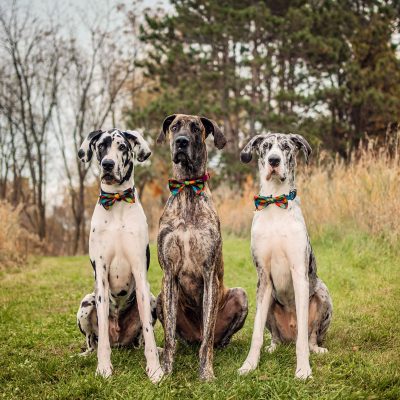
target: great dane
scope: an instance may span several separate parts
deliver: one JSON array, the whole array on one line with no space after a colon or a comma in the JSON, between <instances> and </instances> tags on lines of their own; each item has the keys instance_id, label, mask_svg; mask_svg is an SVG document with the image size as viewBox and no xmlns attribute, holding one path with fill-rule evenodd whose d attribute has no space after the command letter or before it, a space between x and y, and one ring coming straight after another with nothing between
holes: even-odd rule
<instances>
[{"instance_id":1,"label":"great dane","mask_svg":"<svg viewBox=\"0 0 400 400\"><path fill-rule=\"evenodd\" d=\"M155 308L156 304L155 298L151 295L147 278L147 272L150 257L147 221L134 186L134 149L139 162L145 161L151 153L148 145L139 132L114 130L100 131L91 132L82 144L78 154L82 162L89 162L95 152L101 171L101 192L93 214L90 231L89 254L95 277L95 292L84 296L77 314L77 322L81 331L86 337L87 353L97 349L98 363L96 374L106 377L112 375L111 352L110 346L139 346L144 338L145 346L144 350L147 363L146 372L153 383L159 382L163 375L153 332L153 325L156 320Z\"/></svg>"},{"instance_id":2,"label":"great dane","mask_svg":"<svg viewBox=\"0 0 400 400\"><path fill-rule=\"evenodd\" d=\"M209 119L192 115L174 114L165 119L157 141L162 144L168 136L173 164L173 179L169 182L171 193L160 220L158 240L158 258L164 273L161 292L157 300L157 314L164 328L164 372L171 373L176 345L175 334L188 343L201 343L199 354L200 360L200 379L205 380L213 379L213 346L226 346L234 333L241 329L247 316L247 295L242 288L227 289L223 282L224 269L223 265L221 232L219 219L211 198L211 193L208 186L206 138L211 134L218 149L222 149L226 143L226 139L217 125Z\"/></svg>"},{"instance_id":3,"label":"great dane","mask_svg":"<svg viewBox=\"0 0 400 400\"><path fill-rule=\"evenodd\" d=\"M256 136L245 146L241 153L241 161L247 164L251 160L253 151L257 153L260 178L260 195L254 197L257 210L253 220L251 232L251 248L253 260L258 273L257 304L251 347L247 357L239 371L241 375L257 368L263 341L264 326L268 328L272 337L271 343L267 350L273 353L278 343L296 341L297 366L295 376L301 379L305 379L312 375L309 360L309 351L320 353L328 352L321 345L331 321L332 311L332 302L326 286L318 277L315 259L300 206L300 202L296 194L295 176L296 156L299 150L303 150L307 161L312 149L301 135L268 133Z\"/></svg>"}]
</instances>

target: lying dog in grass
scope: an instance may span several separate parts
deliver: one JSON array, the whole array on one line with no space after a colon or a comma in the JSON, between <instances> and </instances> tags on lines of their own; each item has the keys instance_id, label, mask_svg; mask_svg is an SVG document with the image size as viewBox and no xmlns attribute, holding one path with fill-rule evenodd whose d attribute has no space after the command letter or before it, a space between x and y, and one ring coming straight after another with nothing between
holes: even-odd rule
<instances>
[{"instance_id":1,"label":"lying dog in grass","mask_svg":"<svg viewBox=\"0 0 400 400\"><path fill-rule=\"evenodd\" d=\"M98 364L96 373L105 377L111 376L112 371L110 346L139 346L144 336L147 365L146 372L153 383L159 382L163 375L153 332L153 325L156 321L155 298L151 295L147 278L147 271L150 257L147 221L135 189L133 176L134 166L134 147L139 162L146 160L151 153L147 143L138 132L113 129L109 131L97 131L90 133L80 148L78 155L83 162L89 162L94 152L101 167L101 192L92 217L89 246L89 253L95 276L95 292L85 296L81 303L77 316L78 326L86 338L88 352L94 351L97 346Z\"/></svg>"},{"instance_id":2,"label":"lying dog in grass","mask_svg":"<svg viewBox=\"0 0 400 400\"><path fill-rule=\"evenodd\" d=\"M310 146L301 135L269 134L254 136L241 152L241 161L247 164L251 160L253 151L257 152L260 177L260 195L255 197L256 208L251 231L251 249L254 263L258 272L257 305L251 347L247 358L239 370L239 374L245 374L257 367L259 360L265 325L273 336L268 351L273 353L278 343L296 341L297 368L295 376L302 379L308 378L311 374L309 359L309 351L323 353L327 351L321 345L331 321L332 311L332 302L326 286L317 276L316 263L301 210L299 200L296 196L295 175L296 155L299 150L303 150L307 160L311 152Z\"/></svg>"},{"instance_id":3,"label":"lying dog in grass","mask_svg":"<svg viewBox=\"0 0 400 400\"><path fill-rule=\"evenodd\" d=\"M222 242L219 219L211 198L211 193L208 186L206 138L211 134L214 138L214 144L219 150L224 147L226 140L219 128L213 121L202 117L178 114L167 117L164 121L158 142L163 142L169 137L174 179L169 180L171 193L160 220L158 240L158 253L159 261L164 273L161 293L157 301L157 314L164 328L165 347L164 352L164 371L169 374L172 370L175 348L175 334L189 343L200 343L200 379L209 380L213 378L213 346L226 346L235 332L242 328L247 315L247 295L242 288L227 289L223 282L224 271L222 253Z\"/></svg>"}]
</instances>

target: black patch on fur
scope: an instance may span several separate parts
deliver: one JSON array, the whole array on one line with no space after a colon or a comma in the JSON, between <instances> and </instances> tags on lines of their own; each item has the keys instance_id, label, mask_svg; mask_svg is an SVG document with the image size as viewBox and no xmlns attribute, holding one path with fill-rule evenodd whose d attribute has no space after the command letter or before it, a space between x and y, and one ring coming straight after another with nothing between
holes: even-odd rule
<instances>
[{"instance_id":1,"label":"black patch on fur","mask_svg":"<svg viewBox=\"0 0 400 400\"><path fill-rule=\"evenodd\" d=\"M127 295L127 291L125 290L121 290L117 295L117 296L122 297Z\"/></svg>"},{"instance_id":2,"label":"black patch on fur","mask_svg":"<svg viewBox=\"0 0 400 400\"><path fill-rule=\"evenodd\" d=\"M93 304L91 304L91 303L87 301L83 301L81 304L82 309L83 308L88 307Z\"/></svg>"},{"instance_id":3,"label":"black patch on fur","mask_svg":"<svg viewBox=\"0 0 400 400\"><path fill-rule=\"evenodd\" d=\"M149 244L147 244L146 251L146 260L147 270L149 270L150 260L150 253Z\"/></svg>"}]
</instances>

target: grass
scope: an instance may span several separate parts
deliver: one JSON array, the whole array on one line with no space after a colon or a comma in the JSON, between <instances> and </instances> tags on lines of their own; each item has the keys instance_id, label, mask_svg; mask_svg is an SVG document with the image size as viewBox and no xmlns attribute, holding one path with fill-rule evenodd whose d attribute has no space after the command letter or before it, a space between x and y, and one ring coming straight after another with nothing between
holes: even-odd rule
<instances>
[{"instance_id":1,"label":"grass","mask_svg":"<svg viewBox=\"0 0 400 400\"><path fill-rule=\"evenodd\" d=\"M256 274L250 259L248 239L227 238L224 243L225 279L228 286L242 286L248 291L250 311L244 329L237 334L228 348L215 351L214 362L216 381L202 384L198 379L198 348L179 344L173 374L157 386L153 386L146 377L143 350L112 350L114 374L108 381L95 377L96 359L94 354L86 358L76 357L85 341L75 325L75 315L80 300L93 286L92 272L87 257L39 258L24 269L2 272L0 276L0 398L11 399L37 398L72 399L151 399L156 398L175 399L266 399L400 399L400 320L398 313L400 305L399 252L383 240L359 233L342 235L336 231L323 233L313 241L319 267L319 274L328 285L334 302L334 319L325 344L331 351L325 355L310 355L314 378L306 382L294 380L295 360L295 346L281 346L272 356L263 351L259 368L248 376L240 377L236 372L245 358L249 348L255 309ZM153 293L159 293L161 274L153 249L149 277ZM158 344L162 346L162 328L157 322L156 336Z\"/></svg>"}]
</instances>

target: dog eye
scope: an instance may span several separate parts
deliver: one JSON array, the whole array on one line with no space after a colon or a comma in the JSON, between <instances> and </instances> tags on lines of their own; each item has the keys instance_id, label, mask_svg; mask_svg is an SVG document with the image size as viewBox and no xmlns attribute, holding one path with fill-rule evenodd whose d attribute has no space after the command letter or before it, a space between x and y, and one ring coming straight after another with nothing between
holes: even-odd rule
<instances>
[{"instance_id":1,"label":"dog eye","mask_svg":"<svg viewBox=\"0 0 400 400\"><path fill-rule=\"evenodd\" d=\"M104 143L103 145L102 143L98 145L98 150L100 151L104 149Z\"/></svg>"},{"instance_id":2,"label":"dog eye","mask_svg":"<svg viewBox=\"0 0 400 400\"><path fill-rule=\"evenodd\" d=\"M290 150L290 146L286 143L283 143L282 148L284 150Z\"/></svg>"},{"instance_id":3,"label":"dog eye","mask_svg":"<svg viewBox=\"0 0 400 400\"><path fill-rule=\"evenodd\" d=\"M171 131L174 132L176 131L177 127L177 125L173 125L171 128Z\"/></svg>"},{"instance_id":4,"label":"dog eye","mask_svg":"<svg viewBox=\"0 0 400 400\"><path fill-rule=\"evenodd\" d=\"M120 144L118 148L119 148L120 151L124 151L126 148L125 144Z\"/></svg>"}]
</instances>

